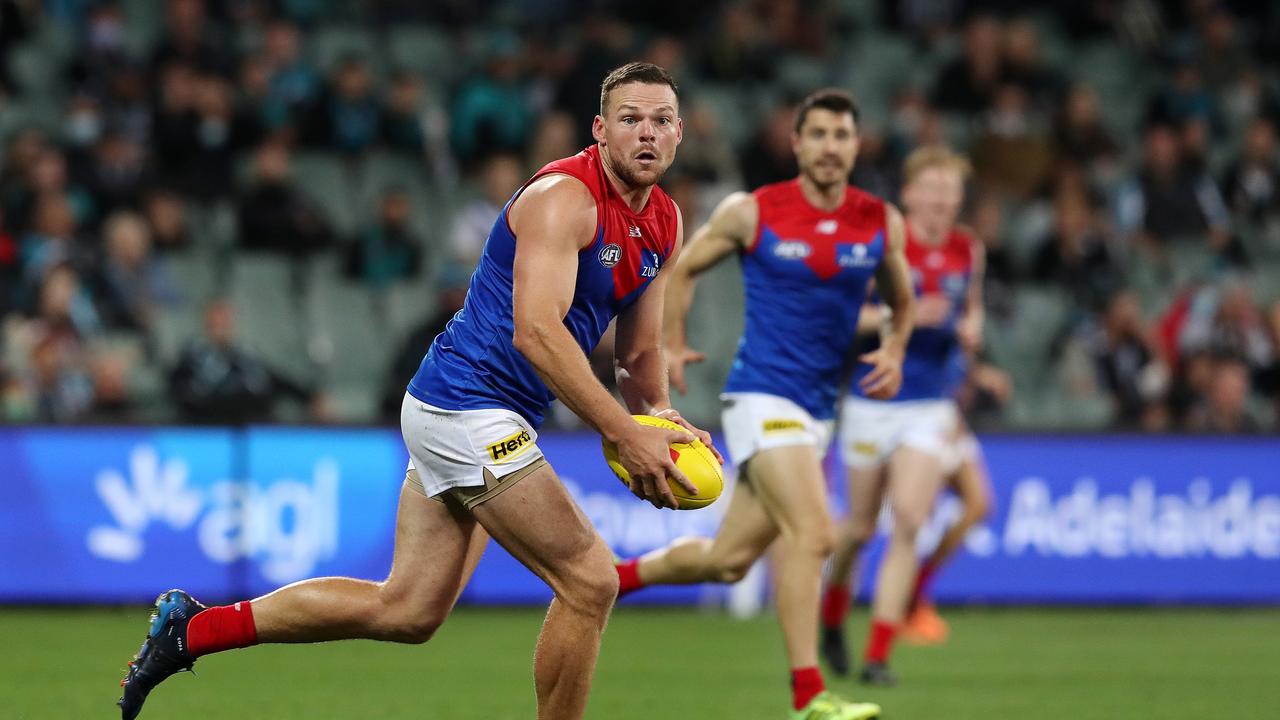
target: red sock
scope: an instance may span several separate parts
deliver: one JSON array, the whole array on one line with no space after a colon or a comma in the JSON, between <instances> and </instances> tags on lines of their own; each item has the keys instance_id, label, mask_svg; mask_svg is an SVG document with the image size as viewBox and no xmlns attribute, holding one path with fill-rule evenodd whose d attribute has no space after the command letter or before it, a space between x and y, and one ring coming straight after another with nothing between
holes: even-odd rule
<instances>
[{"instance_id":1,"label":"red sock","mask_svg":"<svg viewBox=\"0 0 1280 720\"><path fill-rule=\"evenodd\" d=\"M823 678L817 666L793 669L791 675L791 686L793 694L793 709L798 710L804 708L817 695L825 689Z\"/></svg>"},{"instance_id":2,"label":"red sock","mask_svg":"<svg viewBox=\"0 0 1280 720\"><path fill-rule=\"evenodd\" d=\"M921 564L919 568L911 601L909 607L909 613L915 611L928 595L930 585L938 567L931 561L926 561Z\"/></svg>"},{"instance_id":3,"label":"red sock","mask_svg":"<svg viewBox=\"0 0 1280 720\"><path fill-rule=\"evenodd\" d=\"M227 650L246 647L257 644L257 634L250 601L242 601L229 606L210 607L196 614L189 622L187 630L188 652L194 657Z\"/></svg>"},{"instance_id":4,"label":"red sock","mask_svg":"<svg viewBox=\"0 0 1280 720\"><path fill-rule=\"evenodd\" d=\"M882 663L887 662L897 627L890 623L879 620L873 620L864 654L864 661Z\"/></svg>"},{"instance_id":5,"label":"red sock","mask_svg":"<svg viewBox=\"0 0 1280 720\"><path fill-rule=\"evenodd\" d=\"M619 577L619 598L644 587L644 584L639 577L638 570L639 559L636 558L614 565Z\"/></svg>"},{"instance_id":6,"label":"red sock","mask_svg":"<svg viewBox=\"0 0 1280 720\"><path fill-rule=\"evenodd\" d=\"M829 585L824 594L821 607L821 617L824 627L833 628L842 626L849 611L851 602L851 594L847 585Z\"/></svg>"}]
</instances>

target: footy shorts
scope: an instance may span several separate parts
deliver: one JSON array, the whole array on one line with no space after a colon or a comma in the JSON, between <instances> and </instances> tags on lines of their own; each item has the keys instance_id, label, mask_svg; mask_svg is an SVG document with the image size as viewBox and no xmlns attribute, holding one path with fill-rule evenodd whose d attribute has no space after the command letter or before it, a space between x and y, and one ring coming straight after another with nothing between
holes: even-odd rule
<instances>
[{"instance_id":1,"label":"footy shorts","mask_svg":"<svg viewBox=\"0 0 1280 720\"><path fill-rule=\"evenodd\" d=\"M722 425L730 458L733 463L740 466L759 451L791 445L813 445L821 456L825 453L832 436L834 422L816 420L804 409L792 401L781 397L762 393L744 392L732 392L720 395L723 402Z\"/></svg>"},{"instance_id":2,"label":"footy shorts","mask_svg":"<svg viewBox=\"0 0 1280 720\"><path fill-rule=\"evenodd\" d=\"M952 400L925 400L901 402L885 402L850 396L843 401L840 416L840 446L842 459L846 468L855 469L874 468L885 464L896 448L908 446L935 456L941 461L945 473L950 474L958 467L960 456L957 449L960 413Z\"/></svg>"},{"instance_id":3,"label":"footy shorts","mask_svg":"<svg viewBox=\"0 0 1280 720\"><path fill-rule=\"evenodd\" d=\"M406 481L411 488L419 490L429 497L436 497L456 489L463 504L469 508L497 494L514 480L526 475L546 460L536 443L538 434L525 419L513 411L502 409L465 410L446 410L425 403L406 393L401 410L401 430L410 457Z\"/></svg>"}]
</instances>

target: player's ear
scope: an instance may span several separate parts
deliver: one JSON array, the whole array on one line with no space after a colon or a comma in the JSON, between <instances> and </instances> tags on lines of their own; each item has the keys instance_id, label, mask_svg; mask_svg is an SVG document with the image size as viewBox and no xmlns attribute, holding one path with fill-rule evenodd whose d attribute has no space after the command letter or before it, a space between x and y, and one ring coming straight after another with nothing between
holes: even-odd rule
<instances>
[{"instance_id":1,"label":"player's ear","mask_svg":"<svg viewBox=\"0 0 1280 720\"><path fill-rule=\"evenodd\" d=\"M677 145L682 141L683 137L683 120L680 116L676 118L677 130Z\"/></svg>"},{"instance_id":2,"label":"player's ear","mask_svg":"<svg viewBox=\"0 0 1280 720\"><path fill-rule=\"evenodd\" d=\"M605 144L605 126L603 117L599 115L596 115L592 124L592 135L594 140L602 145Z\"/></svg>"}]
</instances>

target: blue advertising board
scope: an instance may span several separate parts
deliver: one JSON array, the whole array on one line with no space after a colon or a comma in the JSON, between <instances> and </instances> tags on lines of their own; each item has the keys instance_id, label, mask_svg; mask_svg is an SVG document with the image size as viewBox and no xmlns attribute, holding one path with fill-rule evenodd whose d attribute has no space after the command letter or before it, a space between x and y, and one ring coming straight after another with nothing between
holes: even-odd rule
<instances>
[{"instance_id":1,"label":"blue advertising board","mask_svg":"<svg viewBox=\"0 0 1280 720\"><path fill-rule=\"evenodd\" d=\"M0 602L138 602L177 585L211 601L252 597L289 582L322 574L381 579L390 567L397 500L407 460L398 432L391 430L256 428L247 430L14 428L0 431L0 554ZM961 553L936 581L938 600L1004 603L1280 603L1280 439L1079 436L1061 437L997 436L983 439L997 503L990 519L971 532ZM538 441L591 522L620 556L635 556L682 536L714 534L724 502L692 512L659 511L631 496L604 465L595 435L545 433ZM543 603L550 595L541 582L493 543L462 596L463 603ZM705 586L646 590L627 602L712 603L722 601L724 589ZM926 550L958 510L955 500L943 497L921 541ZM837 513L841 503L840 470L830 462ZM877 562L874 546L866 564Z\"/></svg>"}]
</instances>

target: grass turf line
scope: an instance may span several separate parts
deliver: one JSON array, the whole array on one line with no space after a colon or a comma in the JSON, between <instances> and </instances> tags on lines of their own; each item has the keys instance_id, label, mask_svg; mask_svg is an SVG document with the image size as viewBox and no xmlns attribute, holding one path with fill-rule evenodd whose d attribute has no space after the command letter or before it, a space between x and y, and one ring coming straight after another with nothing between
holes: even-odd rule
<instances>
[{"instance_id":1,"label":"grass turf line","mask_svg":"<svg viewBox=\"0 0 1280 720\"><path fill-rule=\"evenodd\" d=\"M944 614L952 624L951 642L938 648L898 647L893 662L903 686L867 692L848 679L829 682L837 692L882 703L887 720L1026 718L1074 720L1134 718L1276 718L1280 696L1274 681L1280 662L1280 610L1036 610L956 610ZM462 610L425 646L398 646L361 641L309 646L267 646L207 657L197 664L198 677L180 674L153 693L142 718L374 718L380 720L526 720L533 717L531 649L543 615L539 610ZM608 631L587 717L632 720L694 717L779 720L788 700L780 633L771 616L743 622L692 611L623 609L614 615ZM0 718L19 720L113 717L124 665L146 631L146 609L4 609L0 609L0 677L4 677ZM851 644L859 648L865 629L865 612L850 627Z\"/></svg>"}]
</instances>

